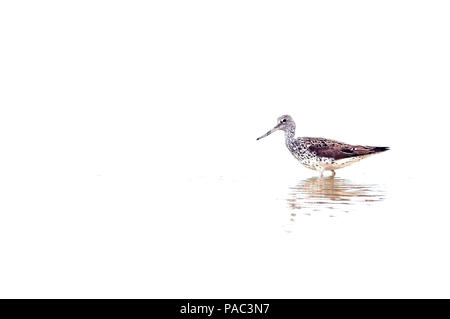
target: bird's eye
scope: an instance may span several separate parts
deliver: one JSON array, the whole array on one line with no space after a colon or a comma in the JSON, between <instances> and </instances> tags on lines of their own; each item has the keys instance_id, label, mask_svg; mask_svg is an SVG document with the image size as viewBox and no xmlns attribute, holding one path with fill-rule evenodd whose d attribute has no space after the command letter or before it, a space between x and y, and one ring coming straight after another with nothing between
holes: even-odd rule
<instances>
[{"instance_id":1,"label":"bird's eye","mask_svg":"<svg viewBox=\"0 0 450 319\"><path fill-rule=\"evenodd\" d=\"M285 123L286 121L286 119L284 119L280 122Z\"/></svg>"}]
</instances>

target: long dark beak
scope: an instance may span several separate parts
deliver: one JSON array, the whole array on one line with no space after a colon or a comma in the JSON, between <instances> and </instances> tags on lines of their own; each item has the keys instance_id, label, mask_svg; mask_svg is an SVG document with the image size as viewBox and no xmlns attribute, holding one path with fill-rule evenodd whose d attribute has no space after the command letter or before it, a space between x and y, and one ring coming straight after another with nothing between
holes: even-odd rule
<instances>
[{"instance_id":1,"label":"long dark beak","mask_svg":"<svg viewBox=\"0 0 450 319\"><path fill-rule=\"evenodd\" d=\"M261 136L256 139L259 140L269 135L278 130L279 130L279 125L277 125L272 129L268 131L268 132Z\"/></svg>"}]
</instances>

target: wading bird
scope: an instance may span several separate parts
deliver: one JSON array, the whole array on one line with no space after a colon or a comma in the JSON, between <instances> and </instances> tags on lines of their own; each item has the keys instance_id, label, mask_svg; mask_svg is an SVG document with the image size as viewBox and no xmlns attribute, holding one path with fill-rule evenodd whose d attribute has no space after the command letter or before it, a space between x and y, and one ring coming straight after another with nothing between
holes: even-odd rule
<instances>
[{"instance_id":1,"label":"wading bird","mask_svg":"<svg viewBox=\"0 0 450 319\"><path fill-rule=\"evenodd\" d=\"M285 132L285 144L294 157L303 165L308 168L320 172L320 176L323 176L323 172L327 170L331 171L333 176L335 175L335 170L359 161L371 155L389 150L389 147L378 147L370 146L352 145L329 139L323 138L303 137L295 138L295 130L296 126L294 121L290 115L284 115L278 118L276 126L256 140L260 140L276 131L281 130Z\"/></svg>"}]
</instances>

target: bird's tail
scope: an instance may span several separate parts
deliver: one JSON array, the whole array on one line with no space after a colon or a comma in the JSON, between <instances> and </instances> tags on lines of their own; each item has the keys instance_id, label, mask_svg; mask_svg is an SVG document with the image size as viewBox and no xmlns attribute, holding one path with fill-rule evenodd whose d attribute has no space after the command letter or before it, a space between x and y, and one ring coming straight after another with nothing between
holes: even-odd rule
<instances>
[{"instance_id":1,"label":"bird's tail","mask_svg":"<svg viewBox=\"0 0 450 319\"><path fill-rule=\"evenodd\" d=\"M377 153L386 151L390 149L389 147L374 147L373 150L374 153Z\"/></svg>"}]
</instances>

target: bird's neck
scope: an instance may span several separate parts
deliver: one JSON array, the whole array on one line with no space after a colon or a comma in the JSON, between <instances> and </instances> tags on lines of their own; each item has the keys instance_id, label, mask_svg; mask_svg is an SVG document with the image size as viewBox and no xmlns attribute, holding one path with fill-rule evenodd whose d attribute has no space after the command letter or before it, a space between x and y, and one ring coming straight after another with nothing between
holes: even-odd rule
<instances>
[{"instance_id":1,"label":"bird's neck","mask_svg":"<svg viewBox=\"0 0 450 319\"><path fill-rule=\"evenodd\" d=\"M295 138L295 126L292 126L288 127L285 131L285 138L286 142L287 142Z\"/></svg>"}]
</instances>

